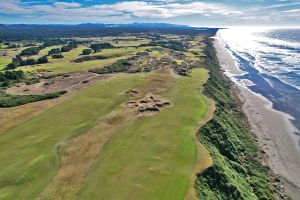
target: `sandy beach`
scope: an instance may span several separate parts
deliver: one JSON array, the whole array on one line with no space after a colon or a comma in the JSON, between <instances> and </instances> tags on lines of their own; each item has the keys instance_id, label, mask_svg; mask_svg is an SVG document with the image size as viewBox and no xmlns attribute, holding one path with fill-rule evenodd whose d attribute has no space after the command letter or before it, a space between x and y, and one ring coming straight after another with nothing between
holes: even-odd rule
<instances>
[{"instance_id":1,"label":"sandy beach","mask_svg":"<svg viewBox=\"0 0 300 200\"><path fill-rule=\"evenodd\" d=\"M253 131L257 137L258 143L262 150L266 151L267 157L267 163L274 172L274 173L279 174L285 186L287 193L295 200L300 200L300 149L295 134L298 130L290 123L291 116L279 111L272 109L272 103L262 96L251 91L244 85L237 83L236 84L239 91L239 96L243 104L243 108ZM243 72L236 67L236 64L230 54L216 38L214 44L217 54L221 66L225 72L225 74L231 77L243 73Z\"/></svg>"}]
</instances>

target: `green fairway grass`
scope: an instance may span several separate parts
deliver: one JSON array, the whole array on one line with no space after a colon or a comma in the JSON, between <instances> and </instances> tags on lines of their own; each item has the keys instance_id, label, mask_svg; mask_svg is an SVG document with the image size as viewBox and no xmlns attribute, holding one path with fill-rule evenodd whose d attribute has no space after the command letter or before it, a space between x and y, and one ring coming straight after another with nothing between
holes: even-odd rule
<instances>
[{"instance_id":1,"label":"green fairway grass","mask_svg":"<svg viewBox=\"0 0 300 200\"><path fill-rule=\"evenodd\" d=\"M208 76L208 71L204 69L193 69L190 77L181 77L169 79L168 83L160 82L166 79L163 74L157 73L122 75L105 80L78 93L60 104L49 109L16 127L1 134L0 141L0 199L11 200L19 199L28 200L34 199L39 196L51 182L60 168L60 145L69 138L85 134L96 126L106 116L119 110L129 99L125 92L136 87L144 95L150 92L167 100L171 103L171 107L162 110L156 115L135 117L125 122L112 136L102 149L93 164L83 185L78 188L72 188L73 183L65 181L67 191L54 190L41 199L76 199L103 199L183 199L190 186L197 158L197 142L194 135L208 109L209 102L201 93L201 86L206 80ZM71 195L64 198L65 192L78 195ZM165 88L163 91L158 86ZM172 76L170 72L168 76Z\"/></svg>"},{"instance_id":2,"label":"green fairway grass","mask_svg":"<svg viewBox=\"0 0 300 200\"><path fill-rule=\"evenodd\" d=\"M148 49L150 47L136 47L138 48L132 47L122 47L124 48L107 49L105 49L98 53L92 55L100 55L109 57L114 56L122 56L130 54L132 55L138 52L144 51Z\"/></svg>"},{"instance_id":3,"label":"green fairway grass","mask_svg":"<svg viewBox=\"0 0 300 200\"><path fill-rule=\"evenodd\" d=\"M8 64L12 61L12 59L7 57L0 57L0 70L3 70L7 65Z\"/></svg>"},{"instance_id":4,"label":"green fairway grass","mask_svg":"<svg viewBox=\"0 0 300 200\"><path fill-rule=\"evenodd\" d=\"M148 200L158 199L183 200L190 184L192 175L196 160L196 141L194 139L194 135L199 126L199 122L205 115L208 108L208 100L200 93L199 88L207 79L207 70L203 69L194 69L190 77L181 77L177 79L175 85L170 88L167 92L161 95L172 103L172 107L162 110L156 115L140 117L129 123L119 131L115 133L101 151L99 156L95 164L90 172L85 185L79 195L79 199L103 199L110 200L139 199Z\"/></svg>"},{"instance_id":5,"label":"green fairway grass","mask_svg":"<svg viewBox=\"0 0 300 200\"><path fill-rule=\"evenodd\" d=\"M38 115L32 119L0 135L0 158L1 162L0 169L0 199L11 200L21 199L24 200L31 200L35 198L51 180L59 166L59 159L56 152L59 144L68 137L84 133L95 125L98 118L107 113L112 111L122 103L128 100L127 95L123 92L135 87L144 79L145 75L129 75L109 79L96 85L86 89L62 103Z\"/></svg>"},{"instance_id":6,"label":"green fairway grass","mask_svg":"<svg viewBox=\"0 0 300 200\"><path fill-rule=\"evenodd\" d=\"M61 62L56 62L38 65L34 66L26 67L22 67L22 70L28 72L28 71L45 70L49 71L54 74L57 73L64 73L82 70L84 69L88 69L102 67L110 65L119 60L128 58L128 56L120 56L120 57L104 59L102 60L97 60L87 61L79 63L63 61Z\"/></svg>"}]
</instances>

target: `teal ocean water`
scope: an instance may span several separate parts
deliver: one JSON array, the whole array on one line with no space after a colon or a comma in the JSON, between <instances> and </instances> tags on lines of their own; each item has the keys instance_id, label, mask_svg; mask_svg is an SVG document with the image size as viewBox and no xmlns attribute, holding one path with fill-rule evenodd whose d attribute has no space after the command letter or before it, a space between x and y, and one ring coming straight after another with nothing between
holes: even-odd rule
<instances>
[{"instance_id":1,"label":"teal ocean water","mask_svg":"<svg viewBox=\"0 0 300 200\"><path fill-rule=\"evenodd\" d=\"M290 115L294 118L293 123L300 130L300 29L265 29L261 28L257 29L243 28L234 28L232 29L222 29L218 31L217 36L224 46L224 47L228 49L236 63L237 67L244 72L242 75L228 74L234 81L247 87L254 92L262 95L272 102L274 109L284 112Z\"/></svg>"}]
</instances>

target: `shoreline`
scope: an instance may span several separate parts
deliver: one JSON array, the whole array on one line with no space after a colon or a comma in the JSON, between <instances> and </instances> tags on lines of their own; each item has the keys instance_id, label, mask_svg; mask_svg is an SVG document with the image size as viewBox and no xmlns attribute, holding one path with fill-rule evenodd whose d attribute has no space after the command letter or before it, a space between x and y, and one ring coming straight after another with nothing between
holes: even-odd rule
<instances>
[{"instance_id":1,"label":"shoreline","mask_svg":"<svg viewBox=\"0 0 300 200\"><path fill-rule=\"evenodd\" d=\"M300 199L300 150L294 138L294 133L298 130L292 125L291 118L288 114L278 111L272 108L272 103L262 96L251 91L247 88L233 81L238 90L237 93L242 103L243 110L248 119L250 125L253 132L257 138L257 142L259 146L267 155L267 159L265 163L272 169L274 173L279 174L287 192L294 200ZM220 65L224 71L224 74L232 80L232 78L229 74L237 75L244 72L237 68L234 60L228 51L224 48L219 40L215 38L214 41L214 45Z\"/></svg>"}]
</instances>

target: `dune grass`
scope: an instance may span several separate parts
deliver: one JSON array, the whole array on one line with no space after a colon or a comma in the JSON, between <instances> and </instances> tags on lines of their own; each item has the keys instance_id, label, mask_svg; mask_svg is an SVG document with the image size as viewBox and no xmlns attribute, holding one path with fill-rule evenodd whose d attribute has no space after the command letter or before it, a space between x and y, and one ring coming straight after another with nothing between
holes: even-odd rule
<instances>
[{"instance_id":1,"label":"dune grass","mask_svg":"<svg viewBox=\"0 0 300 200\"><path fill-rule=\"evenodd\" d=\"M260 163L260 158L262 155L252 138L247 120L240 108L240 103L232 93L232 87L230 82L224 75L220 68L212 42L213 41L206 41L205 53L207 56L205 60L205 65L210 71L210 78L205 85L205 94L216 102L216 110L213 119L201 128L198 135L199 139L210 152L215 163L210 167L202 171L198 174L195 186L200 199L211 200L225 200L229 199L250 200L267 200L277 199L272 181L276 180L271 174L268 168Z\"/></svg>"},{"instance_id":2,"label":"dune grass","mask_svg":"<svg viewBox=\"0 0 300 200\"><path fill-rule=\"evenodd\" d=\"M34 199L38 195L54 176L59 165L59 159L56 153L58 145L64 140L69 137L83 133L94 126L98 118L112 110L128 99L123 92L134 87L144 79L144 75L133 75L129 76L116 77L105 81L83 91L62 103L53 107L22 124L2 134L0 138L0 157L1 161L0 170L0 199L25 199Z\"/></svg>"},{"instance_id":3,"label":"dune grass","mask_svg":"<svg viewBox=\"0 0 300 200\"><path fill-rule=\"evenodd\" d=\"M196 160L196 141L194 139L194 135L199 126L199 122L204 116L208 108L208 101L199 91L200 85L204 83L207 78L207 70L203 69L194 69L190 77L181 77L177 79L175 85L161 95L172 103L172 107L162 110L158 114L151 116L140 117L135 120L130 122L119 131L115 133L109 141L103 148L94 166L90 172L85 186L81 191L79 195L79 199L104 199L108 200L112 199L116 200L121 199L141 199L145 200L150 199L183 199L189 187Z\"/></svg>"}]
</instances>

